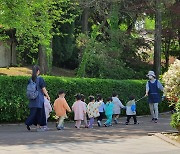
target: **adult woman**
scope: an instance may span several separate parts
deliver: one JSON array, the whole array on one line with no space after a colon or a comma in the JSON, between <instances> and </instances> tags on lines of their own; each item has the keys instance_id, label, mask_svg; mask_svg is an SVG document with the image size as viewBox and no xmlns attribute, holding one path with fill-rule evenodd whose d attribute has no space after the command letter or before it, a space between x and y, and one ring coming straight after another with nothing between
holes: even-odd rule
<instances>
[{"instance_id":1,"label":"adult woman","mask_svg":"<svg viewBox=\"0 0 180 154\"><path fill-rule=\"evenodd\" d=\"M46 119L44 107L44 95L46 96L49 101L50 99L50 98L47 91L45 87L45 82L43 78L39 76L40 72L40 70L39 66L35 65L32 70L32 76L28 83L32 81L31 80L36 83L37 88L38 92L38 96L34 99L30 99L29 102L30 114L25 123L27 127L28 130L32 129L29 127L32 125L36 125L37 127L37 131L44 131L44 130L41 126L47 125L46 124Z\"/></svg>"}]
</instances>

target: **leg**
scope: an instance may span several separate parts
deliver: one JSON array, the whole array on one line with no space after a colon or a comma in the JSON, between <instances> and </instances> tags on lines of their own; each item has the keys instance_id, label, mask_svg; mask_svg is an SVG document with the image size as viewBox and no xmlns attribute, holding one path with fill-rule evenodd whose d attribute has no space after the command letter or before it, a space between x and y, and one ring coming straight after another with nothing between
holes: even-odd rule
<instances>
[{"instance_id":1,"label":"leg","mask_svg":"<svg viewBox=\"0 0 180 154\"><path fill-rule=\"evenodd\" d=\"M94 118L92 118L94 117L90 118L89 124L89 128L93 128Z\"/></svg>"},{"instance_id":2,"label":"leg","mask_svg":"<svg viewBox=\"0 0 180 154\"><path fill-rule=\"evenodd\" d=\"M117 119L119 118L119 114L115 114L117 115L114 115L114 121L116 125L118 123Z\"/></svg>"},{"instance_id":3,"label":"leg","mask_svg":"<svg viewBox=\"0 0 180 154\"><path fill-rule=\"evenodd\" d=\"M64 122L65 116L61 116L59 119L59 120L58 124L57 129L63 129L64 127Z\"/></svg>"},{"instance_id":4,"label":"leg","mask_svg":"<svg viewBox=\"0 0 180 154\"><path fill-rule=\"evenodd\" d=\"M100 116L98 117L97 121L99 128L101 126L101 122L103 118L103 114L104 113L100 112Z\"/></svg>"},{"instance_id":5,"label":"leg","mask_svg":"<svg viewBox=\"0 0 180 154\"><path fill-rule=\"evenodd\" d=\"M153 121L155 117L154 110L154 103L149 103L150 110L152 118Z\"/></svg>"},{"instance_id":6,"label":"leg","mask_svg":"<svg viewBox=\"0 0 180 154\"><path fill-rule=\"evenodd\" d=\"M76 123L76 127L79 129L81 125L81 120L77 120Z\"/></svg>"},{"instance_id":7,"label":"leg","mask_svg":"<svg viewBox=\"0 0 180 154\"><path fill-rule=\"evenodd\" d=\"M137 124L137 120L136 115L133 115L134 124Z\"/></svg>"},{"instance_id":8,"label":"leg","mask_svg":"<svg viewBox=\"0 0 180 154\"><path fill-rule=\"evenodd\" d=\"M106 119L105 125L106 127L110 125L111 125L112 121L112 115L106 115L107 117L107 121Z\"/></svg>"},{"instance_id":9,"label":"leg","mask_svg":"<svg viewBox=\"0 0 180 154\"><path fill-rule=\"evenodd\" d=\"M84 120L85 128L89 127L88 126L86 112L84 115Z\"/></svg>"},{"instance_id":10,"label":"leg","mask_svg":"<svg viewBox=\"0 0 180 154\"><path fill-rule=\"evenodd\" d=\"M155 122L157 122L158 118L158 112L159 114L158 109L158 103L154 103L154 107L155 117Z\"/></svg>"},{"instance_id":11,"label":"leg","mask_svg":"<svg viewBox=\"0 0 180 154\"><path fill-rule=\"evenodd\" d=\"M131 115L127 115L126 125L128 125L131 118Z\"/></svg>"},{"instance_id":12,"label":"leg","mask_svg":"<svg viewBox=\"0 0 180 154\"><path fill-rule=\"evenodd\" d=\"M36 116L37 112L37 108L31 108L30 110L30 114L26 121L25 120L25 125L26 123L27 127L29 127L28 131L29 129L30 131L30 127L28 126L32 126L31 125L36 123L37 126Z\"/></svg>"}]
</instances>

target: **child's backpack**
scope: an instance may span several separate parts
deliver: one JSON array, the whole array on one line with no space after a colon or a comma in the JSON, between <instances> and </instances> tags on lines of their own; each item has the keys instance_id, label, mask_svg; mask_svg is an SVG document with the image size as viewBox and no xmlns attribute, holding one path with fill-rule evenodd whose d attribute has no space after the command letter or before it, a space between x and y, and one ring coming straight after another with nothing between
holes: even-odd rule
<instances>
[{"instance_id":1,"label":"child's backpack","mask_svg":"<svg viewBox=\"0 0 180 154\"><path fill-rule=\"evenodd\" d=\"M31 79L27 86L27 93L26 91L27 97L28 99L32 100L37 98L39 93L37 87L37 83L35 82Z\"/></svg>"}]
</instances>

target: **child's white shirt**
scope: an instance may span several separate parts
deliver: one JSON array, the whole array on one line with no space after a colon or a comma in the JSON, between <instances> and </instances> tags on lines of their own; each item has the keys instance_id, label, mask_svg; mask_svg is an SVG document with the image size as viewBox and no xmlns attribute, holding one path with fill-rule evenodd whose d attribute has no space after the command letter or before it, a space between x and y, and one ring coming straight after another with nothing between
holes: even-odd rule
<instances>
[{"instance_id":1,"label":"child's white shirt","mask_svg":"<svg viewBox=\"0 0 180 154\"><path fill-rule=\"evenodd\" d=\"M50 115L49 114L52 110L52 108L50 104L50 102L45 96L44 98L44 106L46 117L47 118L49 118Z\"/></svg>"}]
</instances>

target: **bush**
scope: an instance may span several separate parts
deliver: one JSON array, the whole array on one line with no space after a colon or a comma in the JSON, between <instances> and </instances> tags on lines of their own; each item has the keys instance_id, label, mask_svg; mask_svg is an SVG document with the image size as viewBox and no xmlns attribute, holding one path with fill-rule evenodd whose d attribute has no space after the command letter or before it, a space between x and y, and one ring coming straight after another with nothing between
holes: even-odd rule
<instances>
[{"instance_id":1,"label":"bush","mask_svg":"<svg viewBox=\"0 0 180 154\"><path fill-rule=\"evenodd\" d=\"M44 76L45 81L47 86L47 89L51 98L51 104L56 99L57 93L59 89L63 89L67 92L66 97L69 106L73 106L72 105L75 99L74 100L74 95L79 92L84 94L85 96L94 95L101 93L105 99L111 95L113 91L116 91L119 95L121 101L124 105L127 101L129 95L134 94L137 99L143 96L145 92L145 87L146 81L140 80L119 80L121 81L115 80L92 79L80 78L68 78L62 77ZM28 105L28 101L26 97L26 88L29 77L25 77L19 76L16 77L0 76L0 89L1 93L0 98L0 122L13 122L24 121L27 117L29 113ZM145 99L138 102L137 107L137 111L138 115L149 114L149 109ZM167 110L167 106L165 103L161 103L160 108L160 112ZM68 116L71 118L74 118L72 113Z\"/></svg>"},{"instance_id":2,"label":"bush","mask_svg":"<svg viewBox=\"0 0 180 154\"><path fill-rule=\"evenodd\" d=\"M165 84L165 86L164 91L166 96L170 102L171 104L171 106L175 106L176 113L175 113L172 115L171 126L178 129L180 132L180 60L177 59L170 67L168 71L163 75L163 80Z\"/></svg>"}]
</instances>

